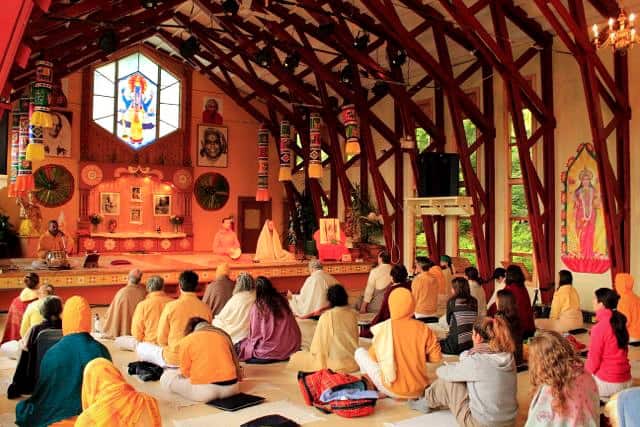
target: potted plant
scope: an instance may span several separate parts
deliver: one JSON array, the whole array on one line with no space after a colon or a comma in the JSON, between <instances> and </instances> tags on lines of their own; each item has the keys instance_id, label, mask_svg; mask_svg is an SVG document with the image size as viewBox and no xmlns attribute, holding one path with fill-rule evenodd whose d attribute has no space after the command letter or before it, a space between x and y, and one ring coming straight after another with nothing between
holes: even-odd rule
<instances>
[{"instance_id":1,"label":"potted plant","mask_svg":"<svg viewBox=\"0 0 640 427\"><path fill-rule=\"evenodd\" d=\"M296 255L297 240L297 236L295 230L295 223L292 215L290 213L289 217L287 234L285 239L285 243L287 244L288 251Z\"/></svg>"},{"instance_id":2,"label":"potted plant","mask_svg":"<svg viewBox=\"0 0 640 427\"><path fill-rule=\"evenodd\" d=\"M20 239L14 225L10 223L8 215L0 214L0 258L6 257L13 258L21 257L21 250Z\"/></svg>"},{"instance_id":3,"label":"potted plant","mask_svg":"<svg viewBox=\"0 0 640 427\"><path fill-rule=\"evenodd\" d=\"M171 216L170 217L170 221L174 228L174 232L179 232L180 228L180 227L184 222L184 216L178 215L173 215Z\"/></svg>"},{"instance_id":4,"label":"potted plant","mask_svg":"<svg viewBox=\"0 0 640 427\"><path fill-rule=\"evenodd\" d=\"M98 214L94 213L89 216L89 220L90 222L93 226L93 232L97 232L98 228L98 225L103 221L103 217Z\"/></svg>"},{"instance_id":5,"label":"potted plant","mask_svg":"<svg viewBox=\"0 0 640 427\"><path fill-rule=\"evenodd\" d=\"M361 257L368 258L375 258L383 246L381 244L383 228L383 221L382 216L378 214L376 208L369 198L361 198L360 186L356 185L351 192L351 205L347 217L347 227L350 231L354 247Z\"/></svg>"}]
</instances>

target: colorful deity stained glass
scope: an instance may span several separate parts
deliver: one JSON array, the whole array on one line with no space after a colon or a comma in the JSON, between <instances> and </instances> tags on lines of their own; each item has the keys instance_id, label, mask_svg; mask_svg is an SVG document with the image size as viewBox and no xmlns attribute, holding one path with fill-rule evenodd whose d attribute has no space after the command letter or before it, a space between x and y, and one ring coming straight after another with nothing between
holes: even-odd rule
<instances>
[{"instance_id":1,"label":"colorful deity stained glass","mask_svg":"<svg viewBox=\"0 0 640 427\"><path fill-rule=\"evenodd\" d=\"M180 125L180 99L181 89L179 80L145 56L138 52L98 68L94 72L93 99L93 121L106 130L118 136L118 138L132 148L138 150L151 144L160 138L178 129Z\"/></svg>"}]
</instances>

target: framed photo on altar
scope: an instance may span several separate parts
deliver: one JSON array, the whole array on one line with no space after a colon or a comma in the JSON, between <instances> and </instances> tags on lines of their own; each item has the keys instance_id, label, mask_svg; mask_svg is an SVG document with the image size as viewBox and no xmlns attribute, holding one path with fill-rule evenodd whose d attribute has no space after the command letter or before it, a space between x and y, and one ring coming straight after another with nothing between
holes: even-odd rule
<instances>
[{"instance_id":1,"label":"framed photo on altar","mask_svg":"<svg viewBox=\"0 0 640 427\"><path fill-rule=\"evenodd\" d=\"M130 215L129 222L132 224L142 224L142 207L133 207L131 208L130 209Z\"/></svg>"},{"instance_id":2,"label":"framed photo on altar","mask_svg":"<svg viewBox=\"0 0 640 427\"><path fill-rule=\"evenodd\" d=\"M319 220L320 232L320 244L335 244L340 241L341 237L341 231L340 222L338 218L322 218Z\"/></svg>"},{"instance_id":3,"label":"framed photo on altar","mask_svg":"<svg viewBox=\"0 0 640 427\"><path fill-rule=\"evenodd\" d=\"M228 128L224 126L206 125L198 125L197 142L197 166L214 167L222 167L226 168L228 165Z\"/></svg>"},{"instance_id":4,"label":"framed photo on altar","mask_svg":"<svg viewBox=\"0 0 640 427\"><path fill-rule=\"evenodd\" d=\"M153 201L154 216L171 216L171 195L166 195L154 194Z\"/></svg>"},{"instance_id":5,"label":"framed photo on altar","mask_svg":"<svg viewBox=\"0 0 640 427\"><path fill-rule=\"evenodd\" d=\"M100 213L103 215L120 215L120 193L108 192L102 192L99 194L100 202Z\"/></svg>"},{"instance_id":6,"label":"framed photo on altar","mask_svg":"<svg viewBox=\"0 0 640 427\"><path fill-rule=\"evenodd\" d=\"M130 201L135 202L141 202L143 201L142 188L139 186L134 186L130 187Z\"/></svg>"}]
</instances>

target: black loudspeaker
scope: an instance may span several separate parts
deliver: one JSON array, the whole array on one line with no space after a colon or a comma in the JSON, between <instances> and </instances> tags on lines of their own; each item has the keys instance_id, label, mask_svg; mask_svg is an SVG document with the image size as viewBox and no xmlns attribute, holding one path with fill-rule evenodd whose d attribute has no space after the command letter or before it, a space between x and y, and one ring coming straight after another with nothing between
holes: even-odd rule
<instances>
[{"instance_id":1,"label":"black loudspeaker","mask_svg":"<svg viewBox=\"0 0 640 427\"><path fill-rule=\"evenodd\" d=\"M422 152L418 157L418 197L433 197L454 196L458 196L459 170L459 154L447 153Z\"/></svg>"}]
</instances>

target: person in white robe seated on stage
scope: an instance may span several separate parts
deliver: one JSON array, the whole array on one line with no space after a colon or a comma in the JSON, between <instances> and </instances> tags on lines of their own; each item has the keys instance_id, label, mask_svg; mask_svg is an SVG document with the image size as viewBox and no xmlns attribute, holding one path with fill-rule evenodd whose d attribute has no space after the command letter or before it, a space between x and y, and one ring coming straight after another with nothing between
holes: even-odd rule
<instances>
[{"instance_id":1,"label":"person in white robe seated on stage","mask_svg":"<svg viewBox=\"0 0 640 427\"><path fill-rule=\"evenodd\" d=\"M369 274L364 294L356 308L362 313L376 313L380 310L384 297L385 292L387 288L392 282L390 274L392 267L390 254L385 249L378 254L377 266L372 269Z\"/></svg>"},{"instance_id":2,"label":"person in white robe seated on stage","mask_svg":"<svg viewBox=\"0 0 640 427\"><path fill-rule=\"evenodd\" d=\"M63 251L67 254L71 254L73 250L73 239L67 237L59 228L58 222L55 219L48 222L48 230L40 236L37 249L37 256L44 260L49 252Z\"/></svg>"},{"instance_id":3,"label":"person in white robe seated on stage","mask_svg":"<svg viewBox=\"0 0 640 427\"><path fill-rule=\"evenodd\" d=\"M255 283L251 275L247 273L240 273L237 278L233 295L227 302L219 313L213 318L212 325L225 331L231 338L233 343L236 344L241 341L249 335L250 321L250 312L256 298Z\"/></svg>"},{"instance_id":4,"label":"person in white robe seated on stage","mask_svg":"<svg viewBox=\"0 0 640 427\"><path fill-rule=\"evenodd\" d=\"M145 288L140 285L142 277L142 272L138 269L134 269L129 272L128 279L128 283L116 293L106 313L104 325L102 333L104 338L115 338L121 336L131 335L131 328L133 315L137 305L145 299L147 293Z\"/></svg>"},{"instance_id":5,"label":"person in white robe seated on stage","mask_svg":"<svg viewBox=\"0 0 640 427\"><path fill-rule=\"evenodd\" d=\"M164 292L164 280L161 276L154 275L149 278L146 283L147 294L144 300L135 307L131 327L131 335L120 336L116 338L115 343L116 347L123 350L134 351L140 342L148 342L153 344L157 344L157 330L160 317L165 305L174 299Z\"/></svg>"},{"instance_id":6,"label":"person in white robe seated on stage","mask_svg":"<svg viewBox=\"0 0 640 427\"><path fill-rule=\"evenodd\" d=\"M310 275L305 281L301 289L299 294L293 294L288 290L288 297L291 308L295 316L299 318L305 318L317 317L325 310L331 306L327 298L327 291L330 286L339 283L333 276L323 270L323 265L318 259L314 259L309 262L309 269Z\"/></svg>"},{"instance_id":7,"label":"person in white robe seated on stage","mask_svg":"<svg viewBox=\"0 0 640 427\"><path fill-rule=\"evenodd\" d=\"M222 227L215 235L213 243L213 252L217 255L227 256L234 260L239 258L242 254L239 241L235 232L233 229L233 225L234 221L232 217L227 217L222 220Z\"/></svg>"},{"instance_id":8,"label":"person in white robe seated on stage","mask_svg":"<svg viewBox=\"0 0 640 427\"><path fill-rule=\"evenodd\" d=\"M295 255L283 249L279 234L274 225L273 220L267 220L264 225L258 238L254 261L291 261L295 259Z\"/></svg>"}]
</instances>

